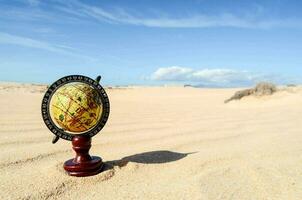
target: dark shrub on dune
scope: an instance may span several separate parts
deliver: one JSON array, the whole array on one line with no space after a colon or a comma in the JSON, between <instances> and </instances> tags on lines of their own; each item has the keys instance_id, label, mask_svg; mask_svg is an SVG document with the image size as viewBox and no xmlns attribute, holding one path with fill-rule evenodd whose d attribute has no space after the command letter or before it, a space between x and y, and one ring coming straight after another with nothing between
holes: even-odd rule
<instances>
[{"instance_id":1,"label":"dark shrub on dune","mask_svg":"<svg viewBox=\"0 0 302 200\"><path fill-rule=\"evenodd\" d=\"M225 99L225 103L227 103L233 100L239 100L246 96L254 95L257 96L262 96L271 95L277 91L277 87L274 84L266 82L262 82L258 84L257 84L255 88L242 90L241 91L237 91L232 97L226 100Z\"/></svg>"}]
</instances>

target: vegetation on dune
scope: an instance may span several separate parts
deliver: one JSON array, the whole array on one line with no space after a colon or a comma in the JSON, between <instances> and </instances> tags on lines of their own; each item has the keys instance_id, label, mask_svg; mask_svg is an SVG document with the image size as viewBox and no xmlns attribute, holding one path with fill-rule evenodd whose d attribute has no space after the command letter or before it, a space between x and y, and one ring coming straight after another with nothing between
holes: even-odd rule
<instances>
[{"instance_id":1,"label":"vegetation on dune","mask_svg":"<svg viewBox=\"0 0 302 200\"><path fill-rule=\"evenodd\" d=\"M277 91L277 87L274 84L266 82L262 82L258 84L257 84L255 88L242 90L241 91L237 91L232 97L226 100L225 99L225 103L227 103L233 100L239 100L246 96L252 96L250 95L258 96L262 96L271 95Z\"/></svg>"}]
</instances>

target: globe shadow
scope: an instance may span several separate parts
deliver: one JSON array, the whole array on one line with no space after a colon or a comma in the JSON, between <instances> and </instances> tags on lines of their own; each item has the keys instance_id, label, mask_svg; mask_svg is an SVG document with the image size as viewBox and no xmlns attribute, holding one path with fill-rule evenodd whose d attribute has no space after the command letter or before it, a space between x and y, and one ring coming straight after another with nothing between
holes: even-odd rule
<instances>
[{"instance_id":1,"label":"globe shadow","mask_svg":"<svg viewBox=\"0 0 302 200\"><path fill-rule=\"evenodd\" d=\"M145 164L160 164L172 162L182 159L191 154L197 153L198 152L184 153L173 152L171 151L162 150L160 151L153 151L136 154L129 156L123 158L119 160L109 161L105 162L105 170L111 169L115 166L122 167L128 164L128 162L131 162Z\"/></svg>"}]
</instances>

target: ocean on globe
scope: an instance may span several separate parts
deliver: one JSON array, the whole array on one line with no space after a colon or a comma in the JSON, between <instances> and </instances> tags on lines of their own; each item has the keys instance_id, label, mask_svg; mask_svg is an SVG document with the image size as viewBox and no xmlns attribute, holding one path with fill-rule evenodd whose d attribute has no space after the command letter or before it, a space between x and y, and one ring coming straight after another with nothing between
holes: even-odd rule
<instances>
[{"instance_id":1,"label":"ocean on globe","mask_svg":"<svg viewBox=\"0 0 302 200\"><path fill-rule=\"evenodd\" d=\"M53 95L50 102L50 109L51 117L56 124L65 131L71 132L74 134L80 134L89 130L93 128L97 124L100 119L102 112L102 102L99 93L93 88L87 84L79 82L66 84L57 89Z\"/></svg>"}]
</instances>

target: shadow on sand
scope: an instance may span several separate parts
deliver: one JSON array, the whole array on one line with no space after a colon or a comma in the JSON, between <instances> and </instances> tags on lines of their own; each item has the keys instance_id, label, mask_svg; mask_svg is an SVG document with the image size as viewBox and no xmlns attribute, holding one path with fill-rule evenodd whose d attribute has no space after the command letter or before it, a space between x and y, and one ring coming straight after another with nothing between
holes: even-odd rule
<instances>
[{"instance_id":1,"label":"shadow on sand","mask_svg":"<svg viewBox=\"0 0 302 200\"><path fill-rule=\"evenodd\" d=\"M119 160L117 160L105 162L105 170L111 169L115 166L121 167L125 166L130 162L146 164L159 164L177 161L187 156L187 155L197 153L197 152L186 153L182 153L167 151L152 151L150 152L146 152L125 157Z\"/></svg>"}]
</instances>

